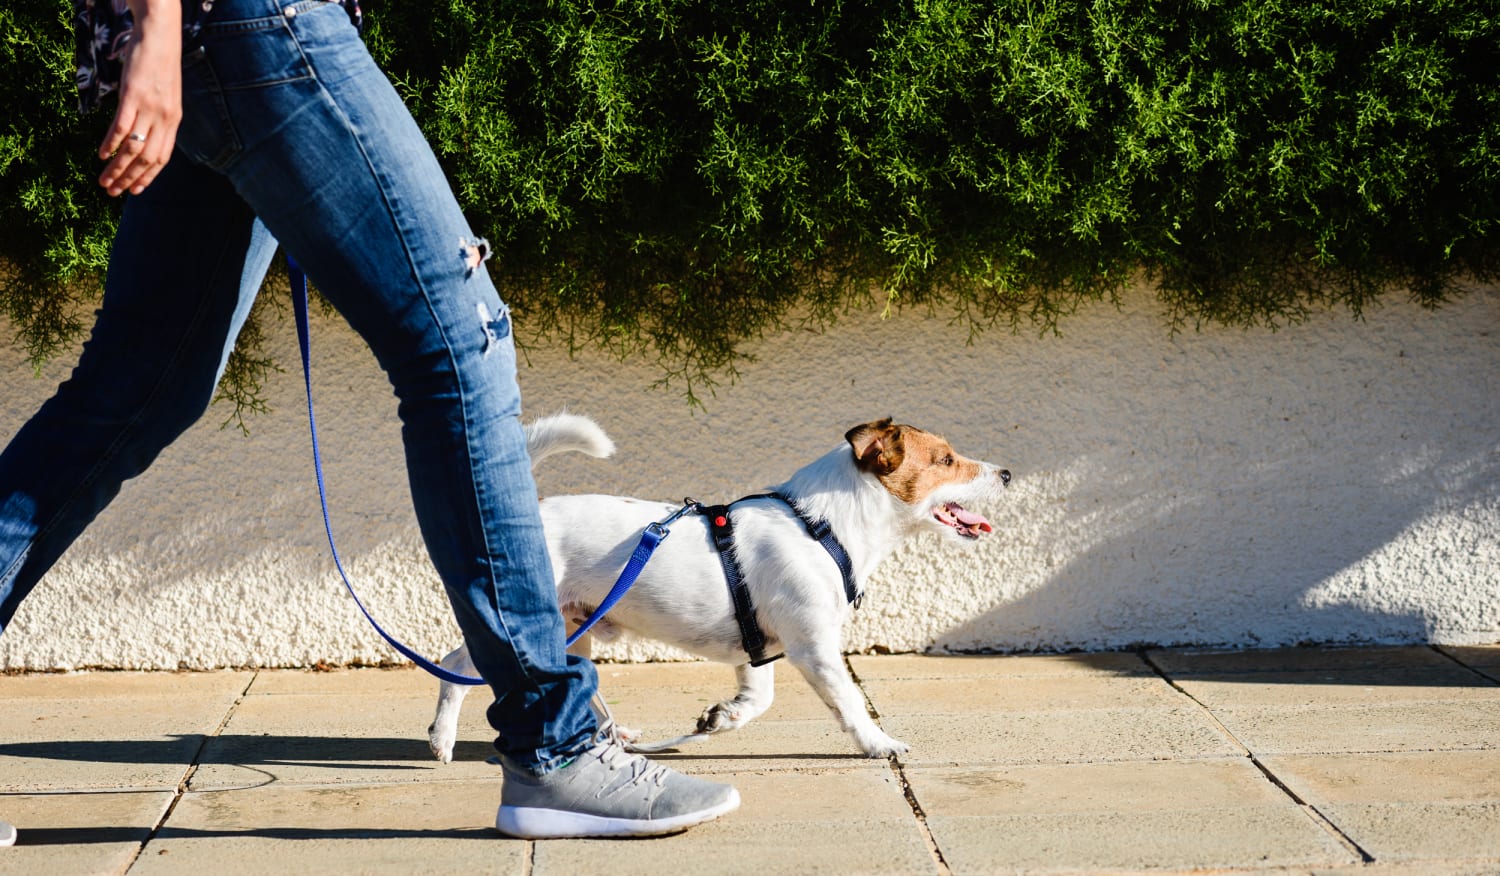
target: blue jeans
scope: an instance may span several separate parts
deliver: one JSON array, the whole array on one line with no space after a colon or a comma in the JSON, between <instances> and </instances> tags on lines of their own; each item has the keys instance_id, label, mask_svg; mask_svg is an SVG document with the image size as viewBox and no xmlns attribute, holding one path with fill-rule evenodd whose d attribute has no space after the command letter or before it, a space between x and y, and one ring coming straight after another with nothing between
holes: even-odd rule
<instances>
[{"instance_id":1,"label":"blue jeans","mask_svg":"<svg viewBox=\"0 0 1500 876\"><path fill-rule=\"evenodd\" d=\"M141 195L128 197L112 253L102 306L75 372L0 454L0 632L34 584L118 491L203 413L279 241L374 352L396 391L411 492L419 524L472 656L496 696L488 715L502 755L521 768L545 773L588 745L597 724L589 705L597 680L590 662L567 654L522 426L508 311L475 257L474 237L425 139L338 5L320 0L218 0L200 48L184 57L184 115L173 160ZM313 477L310 467L287 475Z\"/></svg>"}]
</instances>

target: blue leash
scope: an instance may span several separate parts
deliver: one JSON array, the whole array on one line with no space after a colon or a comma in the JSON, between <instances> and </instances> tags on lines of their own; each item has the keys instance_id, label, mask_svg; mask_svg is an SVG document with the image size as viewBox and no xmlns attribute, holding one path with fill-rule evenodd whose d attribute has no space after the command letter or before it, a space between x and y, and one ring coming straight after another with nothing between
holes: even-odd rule
<instances>
[{"instance_id":1,"label":"blue leash","mask_svg":"<svg viewBox=\"0 0 1500 876\"><path fill-rule=\"evenodd\" d=\"M310 338L308 312L308 289L305 273L289 256L287 260L305 387L314 465L324 525L334 562L347 591L371 626L387 643L418 666L441 680L460 685L478 685L486 683L484 679L454 673L432 662L404 644L381 627L358 596L343 566L332 531L318 441L312 394L310 370ZM668 525L684 514L700 506L689 498L683 507L661 521L649 525L616 582L599 606L565 642L569 648L606 614L633 585L652 554L669 533Z\"/></svg>"}]
</instances>

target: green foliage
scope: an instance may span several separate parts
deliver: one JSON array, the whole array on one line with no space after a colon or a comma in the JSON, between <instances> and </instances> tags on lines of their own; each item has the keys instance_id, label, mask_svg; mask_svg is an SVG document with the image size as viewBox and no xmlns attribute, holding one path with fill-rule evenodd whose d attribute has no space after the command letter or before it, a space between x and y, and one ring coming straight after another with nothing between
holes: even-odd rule
<instances>
[{"instance_id":1,"label":"green foliage","mask_svg":"<svg viewBox=\"0 0 1500 876\"><path fill-rule=\"evenodd\" d=\"M0 91L6 111L0 118L0 309L17 325L31 360L39 364L75 340L81 329L78 302L97 295L113 232L113 210L97 186L93 186L92 158L103 128L80 120L74 110L71 28L67 6L52 0L13 0L0 9Z\"/></svg>"},{"instance_id":2,"label":"green foliage","mask_svg":"<svg viewBox=\"0 0 1500 876\"><path fill-rule=\"evenodd\" d=\"M1204 321L1274 326L1338 304L1355 312L1395 288L1433 306L1460 292L1460 280L1496 277L1500 174L1500 9L1485 0L1200 0L781 2L378 0L368 3L368 40L434 143L474 224L497 248L491 266L525 326L575 345L600 345L624 355L654 350L668 375L702 382L733 368L742 341L797 319L825 326L852 306L919 307L959 313L975 331L991 326L1052 328L1083 301L1109 298L1141 272L1156 284L1174 326ZM0 142L0 256L18 267L0 294L28 341L59 336L46 314L61 288L97 275L111 215L91 189L89 125L68 118L63 16L55 0L19 0L0 15L7 64L25 69L1 86L14 107Z\"/></svg>"}]
</instances>

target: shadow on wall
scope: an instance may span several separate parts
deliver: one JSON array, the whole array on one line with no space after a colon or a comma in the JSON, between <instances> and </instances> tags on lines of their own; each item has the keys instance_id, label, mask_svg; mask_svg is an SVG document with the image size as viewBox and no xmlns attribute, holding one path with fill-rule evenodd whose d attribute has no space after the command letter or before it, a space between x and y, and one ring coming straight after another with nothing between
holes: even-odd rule
<instances>
[{"instance_id":1,"label":"shadow on wall","mask_svg":"<svg viewBox=\"0 0 1500 876\"><path fill-rule=\"evenodd\" d=\"M1464 299L1464 318L1432 318L1440 329L1418 324L1429 315L1403 306L1398 320L1376 313L1353 332L1338 332L1337 316L1275 333L1204 332L1142 350L1118 349L1109 361L1066 370L1056 383L1055 406L1032 419L1052 422L1053 440L1021 441L1037 481L1016 492L996 520L999 537L1032 540L1025 550L996 550L997 599L937 633L928 648L953 651L1128 647L1136 644L1270 646L1323 642L1500 641L1500 298L1491 290ZM1085 422L1088 448L1064 433L1069 422Z\"/></svg>"}]
</instances>

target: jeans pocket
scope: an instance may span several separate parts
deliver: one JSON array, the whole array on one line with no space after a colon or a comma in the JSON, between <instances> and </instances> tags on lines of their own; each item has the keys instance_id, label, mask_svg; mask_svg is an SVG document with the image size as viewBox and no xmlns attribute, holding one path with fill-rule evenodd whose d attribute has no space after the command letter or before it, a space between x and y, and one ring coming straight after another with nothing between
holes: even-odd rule
<instances>
[{"instance_id":1,"label":"jeans pocket","mask_svg":"<svg viewBox=\"0 0 1500 876\"><path fill-rule=\"evenodd\" d=\"M313 79L313 71L292 33L292 26L298 15L327 4L321 0L301 0L284 8L281 14L249 19L210 22L203 30L203 43L221 89L226 92L270 86Z\"/></svg>"},{"instance_id":2,"label":"jeans pocket","mask_svg":"<svg viewBox=\"0 0 1500 876\"><path fill-rule=\"evenodd\" d=\"M208 63L206 50L201 47L188 52L183 61L183 115L177 134L177 147L188 157L200 164L221 170L240 150L241 144L230 118L229 112L212 65Z\"/></svg>"}]
</instances>

